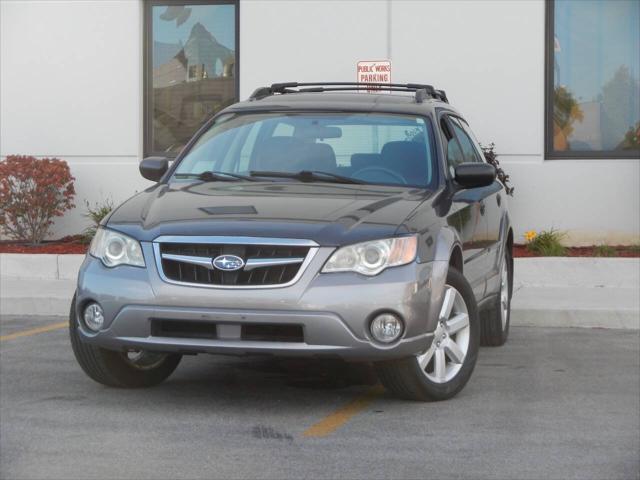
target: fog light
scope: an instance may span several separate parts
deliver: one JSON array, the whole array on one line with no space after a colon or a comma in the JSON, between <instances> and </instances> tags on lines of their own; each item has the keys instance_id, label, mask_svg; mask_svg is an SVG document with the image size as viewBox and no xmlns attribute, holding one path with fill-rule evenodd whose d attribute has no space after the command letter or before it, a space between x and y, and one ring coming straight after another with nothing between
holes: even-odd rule
<instances>
[{"instance_id":1,"label":"fog light","mask_svg":"<svg viewBox=\"0 0 640 480\"><path fill-rule=\"evenodd\" d=\"M375 317L370 326L371 333L374 339L382 343L390 343L398 339L402 333L403 329L403 321L395 315L389 313L385 313Z\"/></svg>"},{"instance_id":2,"label":"fog light","mask_svg":"<svg viewBox=\"0 0 640 480\"><path fill-rule=\"evenodd\" d=\"M85 325L92 331L99 331L102 327L104 323L104 313L100 305L96 303L91 303L85 308L83 317Z\"/></svg>"}]
</instances>

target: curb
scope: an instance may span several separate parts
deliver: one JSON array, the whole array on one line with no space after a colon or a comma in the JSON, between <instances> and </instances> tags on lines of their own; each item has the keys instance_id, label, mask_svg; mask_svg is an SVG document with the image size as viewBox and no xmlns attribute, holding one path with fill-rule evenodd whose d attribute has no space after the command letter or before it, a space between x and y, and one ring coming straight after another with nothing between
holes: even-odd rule
<instances>
[{"instance_id":1,"label":"curb","mask_svg":"<svg viewBox=\"0 0 640 480\"><path fill-rule=\"evenodd\" d=\"M22 254L2 253L0 256L0 274L3 280L7 277L12 278L54 280L76 280L79 269L85 257L85 254Z\"/></svg>"},{"instance_id":2,"label":"curb","mask_svg":"<svg viewBox=\"0 0 640 480\"><path fill-rule=\"evenodd\" d=\"M70 305L76 286L76 280L60 280L12 278L2 276L0 280L0 315L23 315L46 316L64 316L68 315Z\"/></svg>"},{"instance_id":3,"label":"curb","mask_svg":"<svg viewBox=\"0 0 640 480\"><path fill-rule=\"evenodd\" d=\"M529 327L553 327L576 328L598 328L639 330L640 326L639 315L637 311L591 310L551 310L513 309L511 313L511 326L516 327L526 326Z\"/></svg>"}]
</instances>

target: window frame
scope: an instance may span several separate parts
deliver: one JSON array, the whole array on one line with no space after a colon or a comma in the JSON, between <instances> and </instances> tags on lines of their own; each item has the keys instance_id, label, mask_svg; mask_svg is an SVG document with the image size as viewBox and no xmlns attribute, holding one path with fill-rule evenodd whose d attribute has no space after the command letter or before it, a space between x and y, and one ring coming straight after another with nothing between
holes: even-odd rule
<instances>
[{"instance_id":1,"label":"window frame","mask_svg":"<svg viewBox=\"0 0 640 480\"><path fill-rule=\"evenodd\" d=\"M564 151L556 151L553 147L553 110L554 58L555 32L554 28L555 22L555 0L545 0L545 43L544 47L545 55L545 62L544 85L545 90L544 115L544 160L566 160L571 159L594 160L606 160L631 159L640 160L640 150L636 150Z\"/></svg>"},{"instance_id":2,"label":"window frame","mask_svg":"<svg viewBox=\"0 0 640 480\"><path fill-rule=\"evenodd\" d=\"M175 159L183 152L175 153L152 151L152 129L153 121L151 109L152 104L153 82L152 62L153 54L153 19L152 15L153 7L160 6L177 6L200 5L208 6L225 5L234 5L235 9L235 92L234 102L238 102L240 95L240 34L239 30L240 12L240 0L144 0L143 5L143 82L142 88L143 98L143 128L143 157L154 156L160 156ZM211 118L205 120L202 126L206 125L220 112L216 112ZM200 128L193 132L190 141L199 132ZM185 150L192 142L188 141L181 150Z\"/></svg>"}]
</instances>

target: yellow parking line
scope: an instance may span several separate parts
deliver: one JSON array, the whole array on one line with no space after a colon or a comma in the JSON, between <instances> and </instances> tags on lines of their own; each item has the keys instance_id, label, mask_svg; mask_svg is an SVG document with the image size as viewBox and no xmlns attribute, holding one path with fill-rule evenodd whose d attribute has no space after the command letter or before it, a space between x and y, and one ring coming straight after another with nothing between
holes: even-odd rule
<instances>
[{"instance_id":1,"label":"yellow parking line","mask_svg":"<svg viewBox=\"0 0 640 480\"><path fill-rule=\"evenodd\" d=\"M385 389L380 385L377 385L366 392L362 395L356 398L346 405L340 408L306 430L303 434L304 437L323 437L329 435L349 421L353 417L368 407Z\"/></svg>"},{"instance_id":2,"label":"yellow parking line","mask_svg":"<svg viewBox=\"0 0 640 480\"><path fill-rule=\"evenodd\" d=\"M0 341L10 340L21 337L30 336L55 330L67 327L69 322L61 322L45 326L22 331L17 332L10 334L0 336Z\"/></svg>"}]
</instances>

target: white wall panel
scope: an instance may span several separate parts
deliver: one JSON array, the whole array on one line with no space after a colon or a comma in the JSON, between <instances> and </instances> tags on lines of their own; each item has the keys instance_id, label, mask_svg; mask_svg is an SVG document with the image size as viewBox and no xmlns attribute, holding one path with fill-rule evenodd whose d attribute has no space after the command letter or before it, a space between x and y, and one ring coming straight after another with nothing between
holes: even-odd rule
<instances>
[{"instance_id":1,"label":"white wall panel","mask_svg":"<svg viewBox=\"0 0 640 480\"><path fill-rule=\"evenodd\" d=\"M140 177L137 168L142 149L142 4L137 0L6 1L0 1L0 155L21 154L58 157L67 161L76 180L76 208L55 221L51 236L55 238L79 232L87 226L85 201L96 202L111 198L116 204L151 184Z\"/></svg>"},{"instance_id":2,"label":"white wall panel","mask_svg":"<svg viewBox=\"0 0 640 480\"><path fill-rule=\"evenodd\" d=\"M72 156L107 156L138 155L140 148L141 29L141 4L136 0L70 1L22 1L2 1L0 13L1 22L0 131L1 138L0 155L21 154Z\"/></svg>"},{"instance_id":3,"label":"white wall panel","mask_svg":"<svg viewBox=\"0 0 640 480\"><path fill-rule=\"evenodd\" d=\"M306 0L302 1L282 0L242 0L240 10L240 68L241 98L246 99L255 88L276 82L289 81L356 81L356 64L358 60L374 60L385 59L387 54L387 2L383 0L360 1L346 0Z\"/></svg>"},{"instance_id":4,"label":"white wall panel","mask_svg":"<svg viewBox=\"0 0 640 480\"><path fill-rule=\"evenodd\" d=\"M544 4L542 0L424 1L392 1L392 57L395 80L429 83L446 91L453 105L463 113L482 142L495 142L501 153L513 154L538 155L543 153L544 67Z\"/></svg>"}]
</instances>

